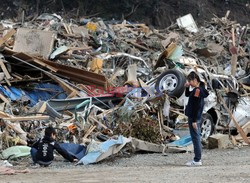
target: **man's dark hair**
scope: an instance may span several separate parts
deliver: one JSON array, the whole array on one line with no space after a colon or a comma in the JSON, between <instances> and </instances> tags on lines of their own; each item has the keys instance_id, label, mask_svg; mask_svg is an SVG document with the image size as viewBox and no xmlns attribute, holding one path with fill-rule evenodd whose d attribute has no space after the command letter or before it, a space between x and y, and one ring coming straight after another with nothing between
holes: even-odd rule
<instances>
[{"instance_id":1,"label":"man's dark hair","mask_svg":"<svg viewBox=\"0 0 250 183\"><path fill-rule=\"evenodd\" d=\"M196 74L193 70L187 77L187 80L190 81L191 81L195 79L199 82L201 82L200 79L200 78L197 73Z\"/></svg>"},{"instance_id":2,"label":"man's dark hair","mask_svg":"<svg viewBox=\"0 0 250 183\"><path fill-rule=\"evenodd\" d=\"M52 134L56 134L56 130L52 127L47 127L45 130L45 136L51 137Z\"/></svg>"}]
</instances>

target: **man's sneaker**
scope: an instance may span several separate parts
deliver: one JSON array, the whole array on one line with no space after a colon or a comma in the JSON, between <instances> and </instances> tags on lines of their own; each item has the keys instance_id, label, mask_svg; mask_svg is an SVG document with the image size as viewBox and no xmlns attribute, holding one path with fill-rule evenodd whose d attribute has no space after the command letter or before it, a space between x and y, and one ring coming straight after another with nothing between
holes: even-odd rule
<instances>
[{"instance_id":1,"label":"man's sneaker","mask_svg":"<svg viewBox=\"0 0 250 183\"><path fill-rule=\"evenodd\" d=\"M33 169L38 168L41 166L39 164L33 163L31 164L31 168L35 168Z\"/></svg>"},{"instance_id":2,"label":"man's sneaker","mask_svg":"<svg viewBox=\"0 0 250 183\"><path fill-rule=\"evenodd\" d=\"M186 166L202 166L202 162L200 161L196 162L194 160L192 161L188 162L187 161Z\"/></svg>"}]
</instances>

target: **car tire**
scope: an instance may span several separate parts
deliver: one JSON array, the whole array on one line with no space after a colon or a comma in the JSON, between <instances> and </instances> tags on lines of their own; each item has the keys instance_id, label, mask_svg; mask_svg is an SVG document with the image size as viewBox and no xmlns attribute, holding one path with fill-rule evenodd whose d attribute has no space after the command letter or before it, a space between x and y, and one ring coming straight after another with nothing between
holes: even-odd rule
<instances>
[{"instance_id":1,"label":"car tire","mask_svg":"<svg viewBox=\"0 0 250 183\"><path fill-rule=\"evenodd\" d=\"M183 93L185 89L185 87L184 85L186 81L184 74L177 70L173 69L166 71L159 76L156 82L155 88L158 93L162 93L163 91L167 91L167 94L171 97L175 97L179 98Z\"/></svg>"},{"instance_id":2,"label":"car tire","mask_svg":"<svg viewBox=\"0 0 250 183\"><path fill-rule=\"evenodd\" d=\"M211 115L207 113L205 114L203 114L202 117L200 126L201 130L201 136L203 140L206 140L209 136L213 134L214 130L214 121Z\"/></svg>"}]
</instances>

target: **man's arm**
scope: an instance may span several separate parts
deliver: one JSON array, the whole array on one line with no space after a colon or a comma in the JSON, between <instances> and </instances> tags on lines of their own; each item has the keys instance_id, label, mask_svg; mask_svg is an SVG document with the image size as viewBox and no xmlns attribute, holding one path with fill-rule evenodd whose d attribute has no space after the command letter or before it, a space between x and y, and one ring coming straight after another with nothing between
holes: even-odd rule
<instances>
[{"instance_id":1,"label":"man's arm","mask_svg":"<svg viewBox=\"0 0 250 183\"><path fill-rule=\"evenodd\" d=\"M37 140L32 146L32 148L38 149L38 145L39 145L41 139Z\"/></svg>"},{"instance_id":2,"label":"man's arm","mask_svg":"<svg viewBox=\"0 0 250 183\"><path fill-rule=\"evenodd\" d=\"M188 97L189 97L191 93L189 89L189 85L188 87L186 86L185 92L185 96Z\"/></svg>"}]
</instances>

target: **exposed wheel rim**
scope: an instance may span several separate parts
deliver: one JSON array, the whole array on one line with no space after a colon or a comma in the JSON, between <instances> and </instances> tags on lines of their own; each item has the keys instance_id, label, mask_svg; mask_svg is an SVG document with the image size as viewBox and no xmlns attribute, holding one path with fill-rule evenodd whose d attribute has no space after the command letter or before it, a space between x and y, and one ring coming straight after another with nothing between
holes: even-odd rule
<instances>
[{"instance_id":1,"label":"exposed wheel rim","mask_svg":"<svg viewBox=\"0 0 250 183\"><path fill-rule=\"evenodd\" d=\"M161 80L159 84L160 91L167 91L171 92L175 90L178 84L178 78L173 74L168 74L164 76Z\"/></svg>"},{"instance_id":2,"label":"exposed wheel rim","mask_svg":"<svg viewBox=\"0 0 250 183\"><path fill-rule=\"evenodd\" d=\"M207 139L210 135L212 131L212 121L209 119L204 119L201 126L201 134L203 139Z\"/></svg>"}]
</instances>

